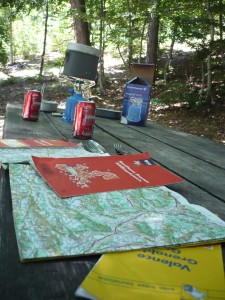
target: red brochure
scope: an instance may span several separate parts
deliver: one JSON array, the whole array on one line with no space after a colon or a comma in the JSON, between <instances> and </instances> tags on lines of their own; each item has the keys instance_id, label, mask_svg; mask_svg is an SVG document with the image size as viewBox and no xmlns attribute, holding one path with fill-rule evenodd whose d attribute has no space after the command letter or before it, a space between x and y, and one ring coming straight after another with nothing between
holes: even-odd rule
<instances>
[{"instance_id":1,"label":"red brochure","mask_svg":"<svg viewBox=\"0 0 225 300\"><path fill-rule=\"evenodd\" d=\"M40 148L59 147L77 147L78 144L61 140L43 139L0 139L0 148Z\"/></svg>"},{"instance_id":2,"label":"red brochure","mask_svg":"<svg viewBox=\"0 0 225 300\"><path fill-rule=\"evenodd\" d=\"M158 165L152 164L149 153L144 153L132 155L96 157L64 158L41 158L33 156L32 158L36 168L39 173L59 196L63 198L87 194L111 191L129 189L166 185L183 181L183 179L170 172Z\"/></svg>"}]
</instances>

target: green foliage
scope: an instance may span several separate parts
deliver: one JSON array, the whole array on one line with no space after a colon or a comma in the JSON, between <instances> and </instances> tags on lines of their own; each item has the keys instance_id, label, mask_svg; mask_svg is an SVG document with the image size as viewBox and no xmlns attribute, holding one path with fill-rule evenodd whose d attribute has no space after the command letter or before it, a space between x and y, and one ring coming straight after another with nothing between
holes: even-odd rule
<instances>
[{"instance_id":1,"label":"green foliage","mask_svg":"<svg viewBox=\"0 0 225 300\"><path fill-rule=\"evenodd\" d=\"M11 85L10 86L17 83L21 82L32 83L44 83L45 81L46 80L42 77L37 76L31 77L16 77L12 76L2 82L1 83L2 88L3 86L7 86Z\"/></svg>"},{"instance_id":2,"label":"green foliage","mask_svg":"<svg viewBox=\"0 0 225 300\"><path fill-rule=\"evenodd\" d=\"M4 46L2 41L0 41L0 64L2 65L6 65L7 61L8 61L8 57L7 52Z\"/></svg>"},{"instance_id":3,"label":"green foliage","mask_svg":"<svg viewBox=\"0 0 225 300\"><path fill-rule=\"evenodd\" d=\"M7 49L8 35L7 20L6 15L6 11L5 9L1 9L0 12L0 64L4 65L7 63L8 59Z\"/></svg>"},{"instance_id":4,"label":"green foliage","mask_svg":"<svg viewBox=\"0 0 225 300\"><path fill-rule=\"evenodd\" d=\"M145 60L146 47L148 39L148 29L151 13L156 3L160 4L159 9L160 26L159 35L159 53L163 50L164 57L168 57L172 41L176 43L187 43L196 53L196 62L203 66L210 52L217 59L213 68L217 70L216 80L222 81L223 69L219 74L218 70L223 64L221 54L224 50L223 34L224 30L224 23L220 21L225 5L225 0L211 0L211 10L214 19L215 39L210 44L209 39L211 21L208 14L206 0L199 0L196 6L196 0L180 0L176 1L158 0L86 0L86 14L79 14L70 8L70 0L49 0L49 20L47 42L47 55L53 51L62 53L62 58L53 58L50 65L58 67L62 65L67 42L73 39L73 16L81 17L89 23L92 46L100 48L100 37L104 36L103 41L105 52L110 52L116 57L121 57L127 66L131 61ZM42 7L46 0L33 0L29 1L13 0L2 0L0 4L0 46L0 63L5 64L9 56L9 11L13 20L13 44L14 54L18 57L27 59L41 54L43 41L44 11ZM159 101L169 102L173 101L177 102L182 101L188 103L189 107L194 107L200 103L198 93L189 85L178 83L173 83L161 94ZM170 72L168 78L172 81L175 70L171 64L168 68ZM157 75L163 75L164 66L159 66ZM100 33L102 21L103 21L103 35ZM46 73L50 66L46 66ZM199 75L198 81L202 80Z\"/></svg>"},{"instance_id":5,"label":"green foliage","mask_svg":"<svg viewBox=\"0 0 225 300\"><path fill-rule=\"evenodd\" d=\"M50 14L48 30L48 35L47 40L49 48L50 46L51 51L62 53L64 53L68 42L69 41L73 40L73 20L72 16L70 12L70 5L67 3L57 7L50 7Z\"/></svg>"},{"instance_id":6,"label":"green foliage","mask_svg":"<svg viewBox=\"0 0 225 300\"><path fill-rule=\"evenodd\" d=\"M28 59L35 55L36 54L40 53L42 45L40 42L42 41L42 22L41 18L36 11L30 11L32 12L28 16L24 15L21 13L17 16L20 17L16 19L13 24L13 34L14 54L15 56L25 58L23 59Z\"/></svg>"},{"instance_id":7,"label":"green foliage","mask_svg":"<svg viewBox=\"0 0 225 300\"><path fill-rule=\"evenodd\" d=\"M17 13L12 25L13 33L13 49L15 58L17 59L21 58L26 59L30 59L41 54L43 45L44 15L44 10L31 9L28 14L24 14L22 11ZM56 51L60 53L64 53L68 41L73 39L72 34L72 17L67 15L70 7L68 3L60 6L52 7L51 10L49 25L48 29L47 46L48 53ZM5 64L9 55L9 31L8 29L9 25L7 19L3 20L1 18L1 12L4 14L3 8L0 12L0 20L2 21L0 27L0 37L5 37L0 40L0 63ZM4 39L7 40L3 45Z\"/></svg>"},{"instance_id":8,"label":"green foliage","mask_svg":"<svg viewBox=\"0 0 225 300\"><path fill-rule=\"evenodd\" d=\"M148 10L149 6L149 2L145 0L144 1L136 0L124 0L118 1L108 0L104 1L105 5L104 14L104 42L106 46L111 48L117 56L121 55L124 62L128 62L130 54L134 57L139 54L140 48L140 40L142 33L144 22L146 18L149 19L149 15ZM99 39L100 31L100 1L98 0L93 1L89 0L86 1L87 9L87 19L91 24L91 29L92 39L97 46ZM147 26L145 29L145 43L146 39ZM130 53L130 49L131 49L132 53Z\"/></svg>"},{"instance_id":9,"label":"green foliage","mask_svg":"<svg viewBox=\"0 0 225 300\"><path fill-rule=\"evenodd\" d=\"M160 87L162 88L156 88L156 95L153 95L153 99L152 103L156 105L160 105L161 104L165 105L172 106L175 104L185 104L191 109L195 109L201 105L201 103L198 91L191 86L186 83L180 82L174 82L163 86Z\"/></svg>"},{"instance_id":10,"label":"green foliage","mask_svg":"<svg viewBox=\"0 0 225 300\"><path fill-rule=\"evenodd\" d=\"M24 12L30 12L30 10L35 9L40 10L45 4L46 0L31 0L27 1L17 0L1 0L0 4L0 8L3 7L3 8L6 7L14 9L17 12L15 13ZM56 6L56 7L60 5L64 2L66 2L66 0L48 0L50 4L52 4Z\"/></svg>"},{"instance_id":11,"label":"green foliage","mask_svg":"<svg viewBox=\"0 0 225 300\"><path fill-rule=\"evenodd\" d=\"M54 67L58 68L62 66L64 62L64 57L58 57L60 58L48 59L48 61L46 63L46 68L54 68Z\"/></svg>"}]
</instances>

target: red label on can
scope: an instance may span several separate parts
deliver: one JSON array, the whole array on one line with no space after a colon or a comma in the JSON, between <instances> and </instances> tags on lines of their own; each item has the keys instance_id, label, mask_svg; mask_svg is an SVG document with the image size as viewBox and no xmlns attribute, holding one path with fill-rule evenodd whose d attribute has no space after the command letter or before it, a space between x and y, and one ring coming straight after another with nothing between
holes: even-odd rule
<instances>
[{"instance_id":1,"label":"red label on can","mask_svg":"<svg viewBox=\"0 0 225 300\"><path fill-rule=\"evenodd\" d=\"M30 120L38 120L38 118L41 102L41 92L37 91L29 91L25 94L24 101L24 102L22 114L23 119Z\"/></svg>"},{"instance_id":2,"label":"red label on can","mask_svg":"<svg viewBox=\"0 0 225 300\"><path fill-rule=\"evenodd\" d=\"M76 106L75 111L74 117L73 128L72 133L74 137L86 139L92 138L94 125L95 119L96 108L94 102L79 101Z\"/></svg>"}]
</instances>

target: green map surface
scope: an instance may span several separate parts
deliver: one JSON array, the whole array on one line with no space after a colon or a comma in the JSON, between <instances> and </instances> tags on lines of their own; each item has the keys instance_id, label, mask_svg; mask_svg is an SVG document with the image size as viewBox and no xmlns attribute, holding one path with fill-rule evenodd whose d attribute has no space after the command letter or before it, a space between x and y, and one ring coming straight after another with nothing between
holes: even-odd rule
<instances>
[{"instance_id":1,"label":"green map surface","mask_svg":"<svg viewBox=\"0 0 225 300\"><path fill-rule=\"evenodd\" d=\"M69 147L68 148L64 147L58 148L54 147L48 148L0 148L0 163L4 164L11 163L16 163L31 162L32 160L31 156L46 157L65 157L63 158L70 157L91 156L104 156L109 154L90 153L92 152L90 152L85 150L81 144L80 148L79 146L73 148Z\"/></svg>"},{"instance_id":2,"label":"green map surface","mask_svg":"<svg viewBox=\"0 0 225 300\"><path fill-rule=\"evenodd\" d=\"M59 198L30 165L12 164L10 168L10 179L13 207L13 215L20 257L22 261L40 259L86 255L93 254L153 247L181 245L225 240L225 223L205 209L188 203L186 199L174 192L164 187L147 188L85 195L64 199Z\"/></svg>"}]
</instances>

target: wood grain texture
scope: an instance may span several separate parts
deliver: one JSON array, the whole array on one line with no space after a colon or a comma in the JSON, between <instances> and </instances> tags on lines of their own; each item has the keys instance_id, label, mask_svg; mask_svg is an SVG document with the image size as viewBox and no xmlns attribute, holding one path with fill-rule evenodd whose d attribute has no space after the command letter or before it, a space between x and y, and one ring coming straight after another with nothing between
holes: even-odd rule
<instances>
[{"instance_id":1,"label":"wood grain texture","mask_svg":"<svg viewBox=\"0 0 225 300\"><path fill-rule=\"evenodd\" d=\"M7 104L3 134L4 138L18 138L48 138L61 139L62 137L61 133L57 129L53 124L49 122L44 112L40 112L38 121L29 121L25 120L21 117L22 107L21 105L13 104Z\"/></svg>"},{"instance_id":2,"label":"wood grain texture","mask_svg":"<svg viewBox=\"0 0 225 300\"><path fill-rule=\"evenodd\" d=\"M202 138L198 138L192 135L188 135L189 141L186 145L185 151L183 150L186 139L186 134L181 132L179 134L171 128L171 132L167 127L160 126L161 132L161 138L159 138L158 132L153 138L153 134L147 134L153 130L154 124L148 125L152 128L143 127L127 126L113 120L108 120L105 123L103 119L98 118L96 122L97 126L111 134L111 135L135 150L140 152L147 151L151 154L154 160L175 173L182 177L189 182L199 187L220 200L225 201L224 189L225 183L225 170L223 167L223 163L225 155L225 147L215 143L215 152L212 146L212 142L207 140L202 141ZM168 143L168 135L172 141L172 135L173 137L173 142ZM193 137L193 141L191 141L191 137ZM219 161L221 161L220 167L219 165ZM211 162L211 157L213 157Z\"/></svg>"},{"instance_id":3,"label":"wood grain texture","mask_svg":"<svg viewBox=\"0 0 225 300\"><path fill-rule=\"evenodd\" d=\"M82 257L71 259L25 263L20 262L13 221L9 180L9 176L8 171L3 171L4 175L0 201L0 214L1 218L0 231L1 235L0 254L0 300L9 300L18 299L22 300L29 299L35 300L62 299L74 299L73 295L75 290L79 285L96 262L99 256L86 257Z\"/></svg>"},{"instance_id":4,"label":"wood grain texture","mask_svg":"<svg viewBox=\"0 0 225 300\"><path fill-rule=\"evenodd\" d=\"M125 126L118 121L102 118L96 118L93 139L102 144L110 154L115 155L114 143L122 143L130 153L136 153L148 151L158 163L185 178L185 182L168 186L173 190L181 194L191 203L203 206L225 220L224 190L225 170L225 147L219 144L157 124L150 122L147 127ZM12 214L12 206L8 171L1 170L0 177L1 181L0 192L0 300L26 300L79 299L74 296L75 291L100 256L88 256L70 259L64 259L27 263L20 263ZM44 138L59 139L63 138L74 142L81 141L72 137L72 125L62 121L60 117L54 117L49 113L40 113L39 122L24 121L21 116L22 107L17 104L8 104L6 114L4 129L4 138ZM223 242L223 257L225 257L225 248ZM86 141L82 140L84 146Z\"/></svg>"}]
</instances>

